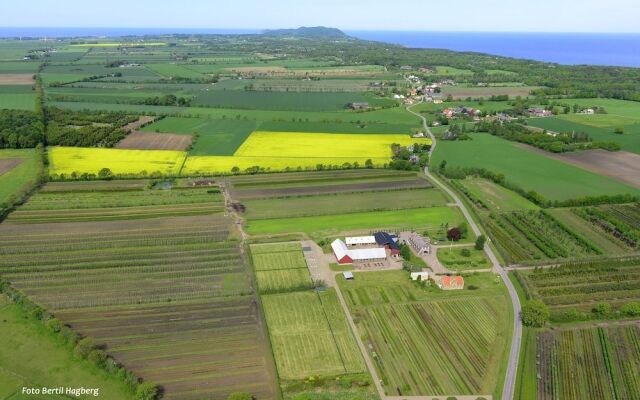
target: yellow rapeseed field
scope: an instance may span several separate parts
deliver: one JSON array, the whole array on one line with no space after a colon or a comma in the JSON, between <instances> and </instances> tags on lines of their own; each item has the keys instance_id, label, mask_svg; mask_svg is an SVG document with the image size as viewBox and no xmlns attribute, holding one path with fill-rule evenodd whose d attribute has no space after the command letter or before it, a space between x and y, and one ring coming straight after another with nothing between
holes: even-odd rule
<instances>
[{"instance_id":1,"label":"yellow rapeseed field","mask_svg":"<svg viewBox=\"0 0 640 400\"><path fill-rule=\"evenodd\" d=\"M193 156L188 158L182 171L183 174L207 173L227 173L237 166L242 172L248 168L257 166L272 171L278 171L290 168L315 169L318 164L337 166L341 166L346 163L352 164L357 162L362 166L369 158L378 167L390 161L391 155L391 144L396 143L403 145L408 145L416 142L430 143L430 139L413 139L406 135L366 134L341 134L290 132L268 132L256 131L243 143L233 156Z\"/></svg>"},{"instance_id":2,"label":"yellow rapeseed field","mask_svg":"<svg viewBox=\"0 0 640 400\"><path fill-rule=\"evenodd\" d=\"M318 158L348 158L352 159L383 158L389 159L392 155L390 146L394 143L409 145L416 142L429 143L431 139L414 139L407 135L367 134L339 134L292 132L268 132L256 131L251 134L235 153L234 156L253 157L285 157Z\"/></svg>"},{"instance_id":3,"label":"yellow rapeseed field","mask_svg":"<svg viewBox=\"0 0 640 400\"><path fill-rule=\"evenodd\" d=\"M61 147L52 147L48 149L50 164L50 173L61 174L69 174L73 172L85 173L97 173L103 168L108 168L115 174L135 174L145 171L152 173L158 171L165 174L176 174L182 165L187 153L179 151L151 150L132 150L97 148Z\"/></svg>"},{"instance_id":4,"label":"yellow rapeseed field","mask_svg":"<svg viewBox=\"0 0 640 400\"><path fill-rule=\"evenodd\" d=\"M287 168L296 169L299 167L303 169L316 169L317 164L341 166L347 162L351 163L358 162L361 166L364 165L367 159L371 159L376 166L380 166L389 161L389 158L376 158L348 157L342 158L318 157L314 158L304 157L254 157L232 156L189 156L182 171L185 175L201 173L226 173L231 172L232 168L237 167L242 171L248 168L257 166L272 171L281 171Z\"/></svg>"}]
</instances>

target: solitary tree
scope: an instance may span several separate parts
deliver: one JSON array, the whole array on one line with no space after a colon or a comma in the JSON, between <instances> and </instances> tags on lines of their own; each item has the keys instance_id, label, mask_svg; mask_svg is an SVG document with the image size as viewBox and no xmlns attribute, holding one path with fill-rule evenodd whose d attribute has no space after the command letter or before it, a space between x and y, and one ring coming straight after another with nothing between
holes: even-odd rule
<instances>
[{"instance_id":1,"label":"solitary tree","mask_svg":"<svg viewBox=\"0 0 640 400\"><path fill-rule=\"evenodd\" d=\"M550 314L548 307L542 301L538 300L533 300L526 303L522 308L521 316L522 322L524 326L533 327L543 327L549 318Z\"/></svg>"},{"instance_id":2,"label":"solitary tree","mask_svg":"<svg viewBox=\"0 0 640 400\"><path fill-rule=\"evenodd\" d=\"M478 236L475 243L475 249L478 250L483 250L486 242L486 237L482 234Z\"/></svg>"}]
</instances>

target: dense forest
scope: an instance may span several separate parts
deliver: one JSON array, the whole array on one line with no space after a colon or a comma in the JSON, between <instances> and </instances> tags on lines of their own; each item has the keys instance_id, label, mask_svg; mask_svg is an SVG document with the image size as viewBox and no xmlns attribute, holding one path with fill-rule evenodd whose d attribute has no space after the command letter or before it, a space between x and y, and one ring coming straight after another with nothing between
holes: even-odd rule
<instances>
[{"instance_id":1,"label":"dense forest","mask_svg":"<svg viewBox=\"0 0 640 400\"><path fill-rule=\"evenodd\" d=\"M44 125L39 115L33 112L28 111L8 110L2 110L0 113L0 148L33 148L40 143L45 143L44 129Z\"/></svg>"}]
</instances>

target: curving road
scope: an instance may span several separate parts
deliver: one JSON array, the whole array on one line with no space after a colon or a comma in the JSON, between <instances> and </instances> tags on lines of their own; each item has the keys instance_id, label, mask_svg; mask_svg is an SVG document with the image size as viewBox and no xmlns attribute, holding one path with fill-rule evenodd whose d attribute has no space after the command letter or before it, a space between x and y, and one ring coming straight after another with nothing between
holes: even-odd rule
<instances>
[{"instance_id":1,"label":"curving road","mask_svg":"<svg viewBox=\"0 0 640 400\"><path fill-rule=\"evenodd\" d=\"M508 290L510 296L514 311L513 332L507 370L502 395L502 400L512 400L514 396L517 373L519 353L522 336L522 326L520 321L521 305L516 291L505 270L500 264L491 247L487 245L485 251L493 265L493 269L500 275ZM462 212L474 233L477 236L481 234L480 229L471 216L464 204L455 193L429 172L426 166L424 171L427 177L453 198L455 202ZM423 103L421 102L406 108L408 112L420 118L427 133L432 140L432 144L429 154L430 158L437 145L436 139L429 127L425 117L411 110L414 106Z\"/></svg>"}]
</instances>

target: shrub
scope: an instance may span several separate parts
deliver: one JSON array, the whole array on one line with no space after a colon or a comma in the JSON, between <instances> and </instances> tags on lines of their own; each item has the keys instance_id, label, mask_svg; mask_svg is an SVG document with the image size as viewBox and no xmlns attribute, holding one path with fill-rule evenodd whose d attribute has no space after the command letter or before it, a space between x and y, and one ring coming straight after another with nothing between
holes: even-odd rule
<instances>
[{"instance_id":1,"label":"shrub","mask_svg":"<svg viewBox=\"0 0 640 400\"><path fill-rule=\"evenodd\" d=\"M103 351L98 349L94 349L88 354L87 359L96 366L103 367L107 358L107 354Z\"/></svg>"},{"instance_id":2,"label":"shrub","mask_svg":"<svg viewBox=\"0 0 640 400\"><path fill-rule=\"evenodd\" d=\"M625 315L628 316L640 316L640 302L630 302L620 307L620 311Z\"/></svg>"},{"instance_id":3,"label":"shrub","mask_svg":"<svg viewBox=\"0 0 640 400\"><path fill-rule=\"evenodd\" d=\"M593 312L596 314L603 316L607 315L611 313L611 305L607 303L599 303L594 307Z\"/></svg>"},{"instance_id":4,"label":"shrub","mask_svg":"<svg viewBox=\"0 0 640 400\"><path fill-rule=\"evenodd\" d=\"M486 242L486 237L482 234L477 237L475 244L475 249L478 250L483 250Z\"/></svg>"},{"instance_id":5,"label":"shrub","mask_svg":"<svg viewBox=\"0 0 640 400\"><path fill-rule=\"evenodd\" d=\"M461 250L460 254L464 257L470 257L471 255L471 251L469 249L465 248Z\"/></svg>"},{"instance_id":6,"label":"shrub","mask_svg":"<svg viewBox=\"0 0 640 400\"><path fill-rule=\"evenodd\" d=\"M49 330L56 333L60 332L64 325L63 325L61 321L56 318L52 318L47 321L46 325Z\"/></svg>"},{"instance_id":7,"label":"shrub","mask_svg":"<svg viewBox=\"0 0 640 400\"><path fill-rule=\"evenodd\" d=\"M158 389L157 385L151 382L144 382L139 384L136 391L135 400L153 400L157 398L158 394Z\"/></svg>"},{"instance_id":8,"label":"shrub","mask_svg":"<svg viewBox=\"0 0 640 400\"><path fill-rule=\"evenodd\" d=\"M96 345L94 339L90 337L86 337L78 342L76 346L74 351L76 355L82 358L87 358L91 351L95 349Z\"/></svg>"},{"instance_id":9,"label":"shrub","mask_svg":"<svg viewBox=\"0 0 640 400\"><path fill-rule=\"evenodd\" d=\"M528 301L522 308L521 317L523 325L531 327L543 327L548 320L550 315L549 309L542 301L538 300L534 300L532 301Z\"/></svg>"}]
</instances>

